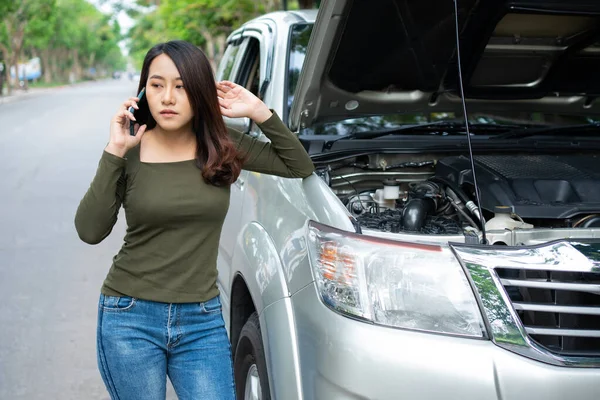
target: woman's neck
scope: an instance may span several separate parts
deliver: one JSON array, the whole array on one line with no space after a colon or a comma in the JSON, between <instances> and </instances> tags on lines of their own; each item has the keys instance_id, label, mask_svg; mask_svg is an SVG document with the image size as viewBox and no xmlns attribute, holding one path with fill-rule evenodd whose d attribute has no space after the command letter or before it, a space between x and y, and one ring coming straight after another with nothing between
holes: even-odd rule
<instances>
[{"instance_id":1,"label":"woman's neck","mask_svg":"<svg viewBox=\"0 0 600 400\"><path fill-rule=\"evenodd\" d=\"M196 148L196 137L190 126L192 125L185 126L178 130L174 131L166 131L157 125L152 130L148 132L153 137L154 141L162 147L164 146L173 149L179 150L185 148L187 148L192 145Z\"/></svg>"},{"instance_id":2,"label":"woman's neck","mask_svg":"<svg viewBox=\"0 0 600 400\"><path fill-rule=\"evenodd\" d=\"M190 127L185 128L177 131L166 131L157 125L156 127L146 133L143 137L140 149L140 160L143 162L176 162L186 160L195 159L197 148L195 135Z\"/></svg>"}]
</instances>

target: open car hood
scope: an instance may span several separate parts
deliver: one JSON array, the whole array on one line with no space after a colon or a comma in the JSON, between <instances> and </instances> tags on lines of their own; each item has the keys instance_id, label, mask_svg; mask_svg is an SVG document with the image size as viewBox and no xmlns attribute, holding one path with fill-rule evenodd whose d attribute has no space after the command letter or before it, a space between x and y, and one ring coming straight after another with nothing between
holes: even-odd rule
<instances>
[{"instance_id":1,"label":"open car hood","mask_svg":"<svg viewBox=\"0 0 600 400\"><path fill-rule=\"evenodd\" d=\"M456 33L453 0L324 0L319 10L294 98L289 123L293 129L309 127L317 122L333 121L364 116L418 112L455 112L462 116L456 46ZM468 111L515 110L588 115L600 115L600 40L600 1L594 0L459 0L458 4L461 62L465 95Z\"/></svg>"}]
</instances>

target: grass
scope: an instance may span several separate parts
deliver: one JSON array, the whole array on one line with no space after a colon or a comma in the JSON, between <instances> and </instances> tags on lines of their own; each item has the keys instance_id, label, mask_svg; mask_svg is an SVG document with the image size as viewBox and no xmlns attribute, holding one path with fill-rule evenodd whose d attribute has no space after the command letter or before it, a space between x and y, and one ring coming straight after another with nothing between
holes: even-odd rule
<instances>
[{"instance_id":1,"label":"grass","mask_svg":"<svg viewBox=\"0 0 600 400\"><path fill-rule=\"evenodd\" d=\"M49 88L66 85L69 83L65 82L52 82L48 83L41 81L37 81L39 82L30 82L28 86L30 87L28 88Z\"/></svg>"},{"instance_id":2,"label":"grass","mask_svg":"<svg viewBox=\"0 0 600 400\"><path fill-rule=\"evenodd\" d=\"M28 87L31 88L50 88L67 85L72 84L66 81L55 81L48 83L47 83L42 80L40 80L36 82L29 82ZM79 79L72 83L75 84L89 81L89 79Z\"/></svg>"}]
</instances>

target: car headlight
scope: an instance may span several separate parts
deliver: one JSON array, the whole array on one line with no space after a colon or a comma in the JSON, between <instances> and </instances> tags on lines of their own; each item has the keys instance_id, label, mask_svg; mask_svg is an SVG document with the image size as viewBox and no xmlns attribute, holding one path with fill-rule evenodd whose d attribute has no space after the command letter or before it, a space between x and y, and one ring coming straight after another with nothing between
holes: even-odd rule
<instances>
[{"instance_id":1,"label":"car headlight","mask_svg":"<svg viewBox=\"0 0 600 400\"><path fill-rule=\"evenodd\" d=\"M400 242L356 234L340 230L310 221L308 236L310 260L322 301L337 312L382 325L482 338L485 327L472 290L458 261L448 247Z\"/></svg>"}]
</instances>

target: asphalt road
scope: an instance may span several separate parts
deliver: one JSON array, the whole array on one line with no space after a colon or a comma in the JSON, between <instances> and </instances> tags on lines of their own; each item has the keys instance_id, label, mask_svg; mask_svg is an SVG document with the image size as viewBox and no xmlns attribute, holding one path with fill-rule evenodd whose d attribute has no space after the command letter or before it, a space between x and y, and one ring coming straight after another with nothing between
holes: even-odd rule
<instances>
[{"instance_id":1,"label":"asphalt road","mask_svg":"<svg viewBox=\"0 0 600 400\"><path fill-rule=\"evenodd\" d=\"M91 246L79 241L73 221L77 206L93 177L100 157L109 137L108 130L110 118L126 98L135 95L136 85L128 81L111 80L63 88L28 96L0 105L0 399L45 399L109 399L96 365L96 322L99 291L112 259L120 247L125 229L124 217L122 213L111 235L99 245ZM176 398L170 387L168 398Z\"/></svg>"}]
</instances>

